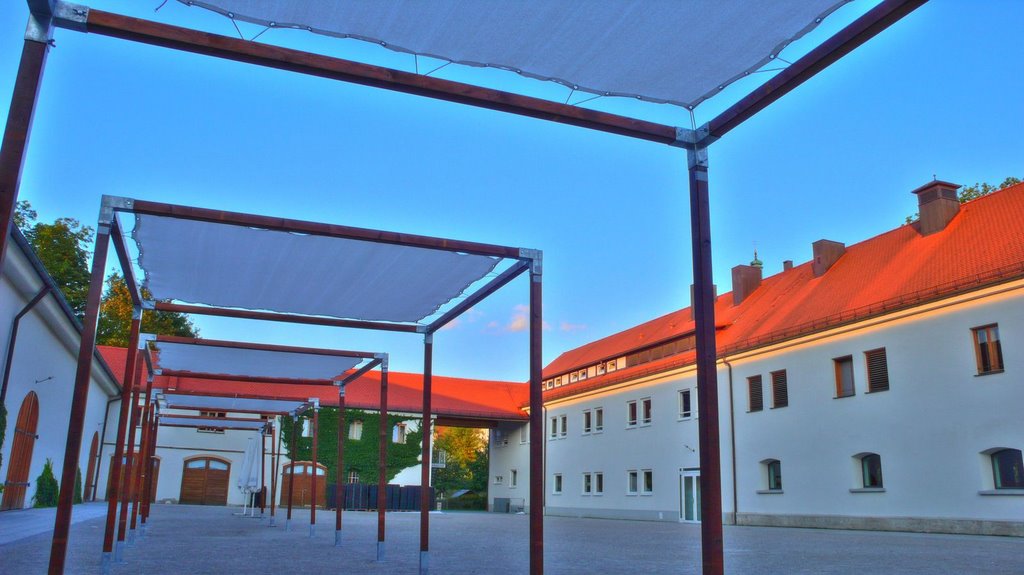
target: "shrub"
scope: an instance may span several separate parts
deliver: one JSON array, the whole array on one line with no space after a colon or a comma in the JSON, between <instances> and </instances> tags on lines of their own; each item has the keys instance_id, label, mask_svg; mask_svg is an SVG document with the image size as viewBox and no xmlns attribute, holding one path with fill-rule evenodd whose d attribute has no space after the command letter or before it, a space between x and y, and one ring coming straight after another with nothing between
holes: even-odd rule
<instances>
[{"instance_id":1,"label":"shrub","mask_svg":"<svg viewBox=\"0 0 1024 575\"><path fill-rule=\"evenodd\" d=\"M36 493L33 499L33 506L37 508L48 507L56 507L58 503L58 497L59 487L53 471L51 459L47 458L43 471L36 480Z\"/></svg>"},{"instance_id":2,"label":"shrub","mask_svg":"<svg viewBox=\"0 0 1024 575\"><path fill-rule=\"evenodd\" d=\"M73 504L78 504L83 502L82 491L83 493L82 478L81 469L77 467L76 472L76 476L73 497Z\"/></svg>"}]
</instances>

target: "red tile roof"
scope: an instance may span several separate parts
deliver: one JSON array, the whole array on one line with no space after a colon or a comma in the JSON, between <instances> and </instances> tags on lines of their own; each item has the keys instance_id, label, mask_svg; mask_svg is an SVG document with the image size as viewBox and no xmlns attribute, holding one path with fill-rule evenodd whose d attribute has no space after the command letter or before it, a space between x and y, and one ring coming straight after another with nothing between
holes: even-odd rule
<instances>
[{"instance_id":1,"label":"red tile roof","mask_svg":"<svg viewBox=\"0 0 1024 575\"><path fill-rule=\"evenodd\" d=\"M810 261L764 279L761 285L738 306L732 306L732 292L718 297L715 306L719 356L768 344L1012 279L1024 278L1024 184L1019 184L966 203L944 230L922 237L914 224L905 225L851 246L825 274L815 279ZM692 310L687 307L564 353L544 369L545 378L580 369L693 331ZM588 379L544 392L546 400L620 382L635 373L662 371L694 362L693 353L686 353Z\"/></svg>"},{"instance_id":2,"label":"red tile roof","mask_svg":"<svg viewBox=\"0 0 1024 575\"><path fill-rule=\"evenodd\" d=\"M523 420L528 416L518 407L528 402L528 385L518 383L458 378L435 375L432 380L432 408L435 415L458 418L513 420ZM303 400L317 396L323 406L338 406L338 395L336 387L316 385L271 384L158 376L154 380L155 386L162 389L172 389L181 393L217 393L227 395L250 395ZM422 375L390 371L389 376L388 406L390 411L416 413L422 411ZM346 386L346 403L348 407L374 410L379 409L379 393L380 371L373 371ZM127 349L117 347L99 346L99 350L113 368L119 379L123 377L123 367L127 359ZM140 364L140 375L145 366Z\"/></svg>"}]
</instances>

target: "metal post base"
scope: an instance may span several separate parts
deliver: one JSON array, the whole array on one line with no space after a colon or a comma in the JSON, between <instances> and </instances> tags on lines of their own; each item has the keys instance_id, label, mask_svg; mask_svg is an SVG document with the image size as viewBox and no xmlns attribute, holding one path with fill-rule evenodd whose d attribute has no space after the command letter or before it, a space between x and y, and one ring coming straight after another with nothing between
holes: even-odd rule
<instances>
[{"instance_id":1,"label":"metal post base","mask_svg":"<svg viewBox=\"0 0 1024 575\"><path fill-rule=\"evenodd\" d=\"M285 530L289 532L291 531L291 520L289 519L287 519L285 523Z\"/></svg>"},{"instance_id":2,"label":"metal post base","mask_svg":"<svg viewBox=\"0 0 1024 575\"><path fill-rule=\"evenodd\" d=\"M275 527L276 525L276 518L273 516L270 517L269 526L271 527Z\"/></svg>"},{"instance_id":3,"label":"metal post base","mask_svg":"<svg viewBox=\"0 0 1024 575\"><path fill-rule=\"evenodd\" d=\"M419 571L420 575L427 575L429 571L429 551L420 551L420 558Z\"/></svg>"},{"instance_id":4,"label":"metal post base","mask_svg":"<svg viewBox=\"0 0 1024 575\"><path fill-rule=\"evenodd\" d=\"M377 546L377 556L376 561L383 561L385 553L385 543L382 541L378 541Z\"/></svg>"},{"instance_id":5,"label":"metal post base","mask_svg":"<svg viewBox=\"0 0 1024 575\"><path fill-rule=\"evenodd\" d=\"M116 541L114 547L114 563L124 563L123 556L123 549L124 543L121 541Z\"/></svg>"},{"instance_id":6,"label":"metal post base","mask_svg":"<svg viewBox=\"0 0 1024 575\"><path fill-rule=\"evenodd\" d=\"M108 575L110 574L112 559L112 553L108 552L103 552L101 556L101 575Z\"/></svg>"},{"instance_id":7,"label":"metal post base","mask_svg":"<svg viewBox=\"0 0 1024 575\"><path fill-rule=\"evenodd\" d=\"M335 546L337 547L341 547L341 543L342 541L341 536L342 534L341 530L336 530L335 535Z\"/></svg>"},{"instance_id":8,"label":"metal post base","mask_svg":"<svg viewBox=\"0 0 1024 575\"><path fill-rule=\"evenodd\" d=\"M127 534L127 545L130 546L134 546L135 542L136 535L136 531L134 530L129 530Z\"/></svg>"},{"instance_id":9,"label":"metal post base","mask_svg":"<svg viewBox=\"0 0 1024 575\"><path fill-rule=\"evenodd\" d=\"M144 539L146 535L147 527L148 526L144 523L143 522L140 526L139 533L139 539Z\"/></svg>"},{"instance_id":10,"label":"metal post base","mask_svg":"<svg viewBox=\"0 0 1024 575\"><path fill-rule=\"evenodd\" d=\"M315 536L315 524L310 524L309 529L309 537L312 538Z\"/></svg>"}]
</instances>

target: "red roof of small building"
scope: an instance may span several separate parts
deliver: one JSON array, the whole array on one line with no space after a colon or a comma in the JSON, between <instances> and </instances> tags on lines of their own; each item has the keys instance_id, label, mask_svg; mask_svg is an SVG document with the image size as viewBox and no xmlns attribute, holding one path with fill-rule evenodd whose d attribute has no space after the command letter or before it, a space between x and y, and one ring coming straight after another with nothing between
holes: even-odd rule
<instances>
[{"instance_id":1,"label":"red roof of small building","mask_svg":"<svg viewBox=\"0 0 1024 575\"><path fill-rule=\"evenodd\" d=\"M506 420L522 420L528 417L520 408L528 399L528 385L520 383L458 378L434 375L432 379L432 412L438 416L467 419ZM155 376L154 387L184 393L217 394L227 396L257 396L303 400L316 397L323 406L338 406L338 392L337 387L322 385L272 384L165 376ZM423 375L390 371L388 381L388 411L415 413L422 412ZM380 408L380 371L374 370L346 386L346 407L375 410ZM98 346L101 353L114 370L119 379L123 379L127 348ZM140 361L139 374L143 378L145 366Z\"/></svg>"},{"instance_id":2,"label":"red roof of small building","mask_svg":"<svg viewBox=\"0 0 1024 575\"><path fill-rule=\"evenodd\" d=\"M853 245L820 277L814 277L810 261L768 277L740 305L734 306L731 292L718 297L715 304L718 356L769 344L1024 276L1024 184L1018 184L961 205L959 212L943 230L923 237L915 224L908 224ZM695 331L691 308L685 308L561 354L543 370L545 379L583 368ZM569 384L544 392L547 400L610 385L641 374L663 371L695 362L694 353L688 352Z\"/></svg>"}]
</instances>

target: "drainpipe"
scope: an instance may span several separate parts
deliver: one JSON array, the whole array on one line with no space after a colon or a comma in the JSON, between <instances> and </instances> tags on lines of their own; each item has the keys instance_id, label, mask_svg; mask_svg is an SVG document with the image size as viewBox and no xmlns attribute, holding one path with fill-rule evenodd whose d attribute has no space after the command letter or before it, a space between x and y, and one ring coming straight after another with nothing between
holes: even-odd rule
<instances>
[{"instance_id":1,"label":"drainpipe","mask_svg":"<svg viewBox=\"0 0 1024 575\"><path fill-rule=\"evenodd\" d=\"M5 402L9 379L13 361L19 326L21 319L35 307L52 289L49 284L44 283L43 287L39 291L16 316L12 323L8 347L6 355L5 363L2 382L0 386L0 404L6 406Z\"/></svg>"},{"instance_id":2,"label":"drainpipe","mask_svg":"<svg viewBox=\"0 0 1024 575\"><path fill-rule=\"evenodd\" d=\"M729 403L731 455L732 483L732 492L734 509L732 525L738 525L738 505L737 478L736 473L737 467L735 421L734 397L733 382L733 371L731 363L723 355L722 362L728 369Z\"/></svg>"}]
</instances>

